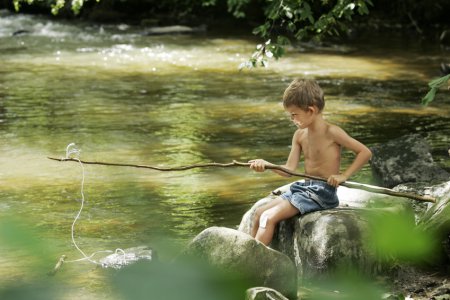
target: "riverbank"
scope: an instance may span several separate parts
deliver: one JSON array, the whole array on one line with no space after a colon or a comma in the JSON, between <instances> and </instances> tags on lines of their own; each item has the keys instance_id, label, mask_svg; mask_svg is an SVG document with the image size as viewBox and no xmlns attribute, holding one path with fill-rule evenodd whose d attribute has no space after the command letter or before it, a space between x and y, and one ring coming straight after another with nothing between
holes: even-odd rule
<instances>
[{"instance_id":1,"label":"riverbank","mask_svg":"<svg viewBox=\"0 0 450 300\"><path fill-rule=\"evenodd\" d=\"M392 297L387 299L399 299L394 297L396 296L403 295L415 300L439 300L450 299L450 279L448 270L444 271L445 270L422 269L415 267L404 267L397 271L397 275L392 278Z\"/></svg>"}]
</instances>

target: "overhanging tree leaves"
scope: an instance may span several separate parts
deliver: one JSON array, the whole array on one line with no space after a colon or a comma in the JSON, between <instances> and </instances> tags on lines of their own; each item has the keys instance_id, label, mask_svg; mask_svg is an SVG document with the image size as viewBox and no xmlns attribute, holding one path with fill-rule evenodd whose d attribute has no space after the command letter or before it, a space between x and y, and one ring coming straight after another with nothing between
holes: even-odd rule
<instances>
[{"instance_id":1,"label":"overhanging tree leaves","mask_svg":"<svg viewBox=\"0 0 450 300\"><path fill-rule=\"evenodd\" d=\"M241 68L246 67L267 66L268 59L272 57L276 59L280 58L284 53L284 47L294 40L314 39L319 40L328 35L338 35L348 30L347 22L351 21L354 14L364 15L369 13L369 6L373 5L371 0L339 0L335 1L325 0L320 1L314 0L265 0L266 5L264 11L266 19L265 22L254 29L253 33L264 39L264 43L257 45L256 49L249 61L241 65ZM243 14L242 10L244 6L231 5L234 16ZM244 2L248 1L238 1L234 0L227 3Z\"/></svg>"},{"instance_id":2,"label":"overhanging tree leaves","mask_svg":"<svg viewBox=\"0 0 450 300\"><path fill-rule=\"evenodd\" d=\"M442 87L447 84L450 90L450 74L447 75L436 79L435 79L428 83L430 90L422 100L422 105L426 106L431 102L433 101L438 90Z\"/></svg>"},{"instance_id":3,"label":"overhanging tree leaves","mask_svg":"<svg viewBox=\"0 0 450 300\"><path fill-rule=\"evenodd\" d=\"M38 2L49 5L51 9L52 14L56 15L66 4L66 0L13 0L13 4L16 11L19 11L22 3L26 3L30 5L34 3ZM75 14L79 14L80 11L83 6L87 0L71 0L71 8L74 13ZM98 2L101 0L95 0Z\"/></svg>"}]
</instances>

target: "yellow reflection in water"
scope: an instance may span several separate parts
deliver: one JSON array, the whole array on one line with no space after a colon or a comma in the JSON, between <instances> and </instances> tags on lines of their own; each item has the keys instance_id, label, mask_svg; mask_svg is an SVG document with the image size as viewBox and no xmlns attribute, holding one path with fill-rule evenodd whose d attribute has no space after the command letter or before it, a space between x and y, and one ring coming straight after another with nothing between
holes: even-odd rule
<instances>
[{"instance_id":1,"label":"yellow reflection in water","mask_svg":"<svg viewBox=\"0 0 450 300\"><path fill-rule=\"evenodd\" d=\"M223 39L211 38L200 41L193 40L188 37L180 37L175 40L169 37L138 37L133 44L106 44L94 47L80 47L75 50L71 49L63 50L48 54L35 55L27 58L27 62L32 65L47 66L56 66L92 70L97 73L101 70L110 72L131 73L141 73L153 76L172 74L175 70L189 72L204 71L237 73L239 64L246 61L253 51L254 41L239 39ZM357 77L369 79L385 80L401 78L408 78L425 81L429 79L425 73L417 72L413 57L406 53L384 57L355 54L346 54L330 52L317 53L299 52L294 49L287 49L287 54L278 61L271 61L268 70L287 76L301 76L322 77L327 76L345 78L352 78ZM9 58L9 62L21 62L24 58L19 55ZM267 71L260 68L243 72L263 73Z\"/></svg>"}]
</instances>

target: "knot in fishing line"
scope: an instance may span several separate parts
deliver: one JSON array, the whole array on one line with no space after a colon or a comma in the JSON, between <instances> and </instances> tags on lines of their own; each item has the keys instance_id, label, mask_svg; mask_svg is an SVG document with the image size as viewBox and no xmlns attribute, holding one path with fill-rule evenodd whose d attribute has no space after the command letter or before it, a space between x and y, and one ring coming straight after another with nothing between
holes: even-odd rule
<instances>
[{"instance_id":1,"label":"knot in fishing line","mask_svg":"<svg viewBox=\"0 0 450 300\"><path fill-rule=\"evenodd\" d=\"M74 158L79 159L79 158L81 151L81 150L77 148L75 143L71 142L73 143L68 144L66 148L66 159Z\"/></svg>"}]
</instances>

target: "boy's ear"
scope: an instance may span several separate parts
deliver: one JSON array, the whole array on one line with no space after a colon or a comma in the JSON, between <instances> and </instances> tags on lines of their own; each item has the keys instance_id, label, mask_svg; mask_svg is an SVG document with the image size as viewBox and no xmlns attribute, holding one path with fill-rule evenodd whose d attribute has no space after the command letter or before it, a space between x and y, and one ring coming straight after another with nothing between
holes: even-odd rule
<instances>
[{"instance_id":1,"label":"boy's ear","mask_svg":"<svg viewBox=\"0 0 450 300\"><path fill-rule=\"evenodd\" d=\"M319 111L317 107L318 106L308 106L308 112L314 113L318 113Z\"/></svg>"}]
</instances>

